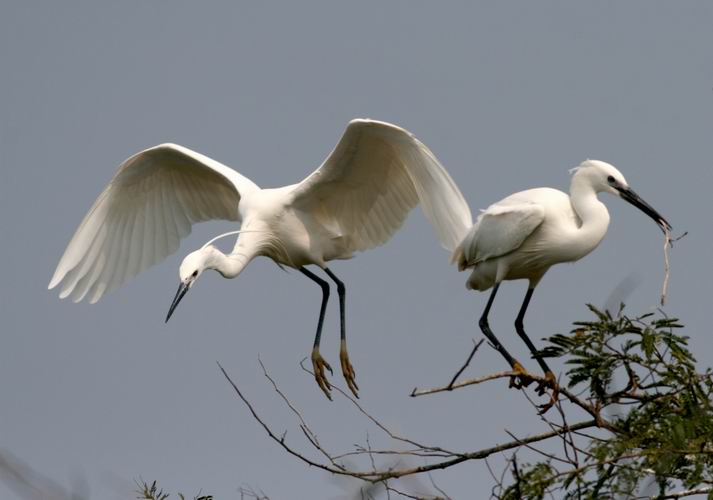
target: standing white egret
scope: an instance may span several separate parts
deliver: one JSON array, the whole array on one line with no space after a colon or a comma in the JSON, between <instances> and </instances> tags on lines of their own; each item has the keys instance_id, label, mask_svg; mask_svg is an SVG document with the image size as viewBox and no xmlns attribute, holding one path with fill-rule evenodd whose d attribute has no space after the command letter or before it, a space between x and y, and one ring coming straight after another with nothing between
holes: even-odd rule
<instances>
[{"instance_id":1,"label":"standing white egret","mask_svg":"<svg viewBox=\"0 0 713 500\"><path fill-rule=\"evenodd\" d=\"M331 388L323 369L333 372L318 350L330 284L306 268L307 264L319 266L336 284L339 297L341 329L340 359L343 375L354 395L358 391L345 340L345 286L326 265L329 260L351 258L353 253L384 244L402 224L411 210L420 202L442 245L452 252L472 222L470 210L457 186L429 149L408 132L391 124L369 120L353 120L324 164L298 184L272 189L263 189L230 168L196 152L174 144L163 144L143 151L126 160L84 218L60 261L48 288L61 287L60 297L80 301L87 296L93 304L103 295L177 250L180 239L190 234L192 223L214 219L225 219L242 223L233 251L227 256L211 244L216 238L184 258L179 270L180 284L165 321L205 269L214 269L227 279L236 277L255 256L267 256L280 265L293 267L322 287L322 298L313 350L311 355L316 381L329 399Z\"/></svg>"},{"instance_id":2,"label":"standing white egret","mask_svg":"<svg viewBox=\"0 0 713 500\"><path fill-rule=\"evenodd\" d=\"M631 189L621 173L610 164L595 160L588 160L571 170L572 176L569 196L559 190L548 188L537 188L515 193L492 205L481 213L475 223L453 254L453 261L458 263L460 271L473 268L465 287L483 291L493 288L478 325L485 335L516 372L521 374L517 385L529 383L528 374L519 362L513 358L493 334L488 323L488 315L500 284L504 280L528 279L529 285L525 298L515 322L516 331L527 346L544 372L549 386L556 387L555 377L526 334L523 325L524 316L535 288L548 269L554 264L579 260L597 247L606 233L610 219L607 208L597 197L598 193L605 192L621 197L647 214L666 232L671 228L667 221ZM540 386L539 393L544 392L544 386Z\"/></svg>"}]
</instances>

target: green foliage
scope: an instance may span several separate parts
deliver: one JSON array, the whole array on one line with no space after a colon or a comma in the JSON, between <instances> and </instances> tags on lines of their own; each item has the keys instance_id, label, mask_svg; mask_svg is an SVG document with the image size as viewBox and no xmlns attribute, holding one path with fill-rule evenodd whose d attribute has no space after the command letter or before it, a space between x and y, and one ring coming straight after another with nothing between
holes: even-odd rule
<instances>
[{"instance_id":1,"label":"green foliage","mask_svg":"<svg viewBox=\"0 0 713 500\"><path fill-rule=\"evenodd\" d=\"M590 307L595 319L576 323L571 333L552 335L542 353L545 357L560 358L567 368L558 389L559 398L544 406L542 417L550 425L547 433L529 436L527 442L515 439L510 443L467 454L478 460L504 450L517 450L509 462L510 473L507 480L495 478L494 496L505 500L557 498L571 499L628 498L679 498L703 494L713 499L713 372L698 370L686 337L678 333L684 327L674 318L652 314L632 318L623 314L623 305L616 314ZM417 445L417 454L445 457L442 462L416 469L406 469L397 474L391 469L376 472L370 477L363 472L340 468L337 472L382 485L387 495L393 492L408 498L421 497L401 492L387 483L387 479L403 477L463 463L465 457L440 448ZM155 485L141 481L137 492L143 500L170 500L169 495ZM241 498L268 499L264 494L240 488ZM265 426L234 384L232 384L258 421ZM527 453L529 462L518 463L518 453ZM268 429L269 435L284 446L284 440ZM211 500L212 496L199 496L194 500ZM330 471L330 464L319 467ZM545 378L531 377L541 383Z\"/></svg>"},{"instance_id":2,"label":"green foliage","mask_svg":"<svg viewBox=\"0 0 713 500\"><path fill-rule=\"evenodd\" d=\"M569 335L558 334L547 339L550 345L541 352L546 356L563 358L570 367L566 374L566 387L571 390L584 389L588 397L578 396L587 402L608 430L577 441L578 458L563 466L550 459L525 466L513 474L514 481L504 491L502 498L514 498L515 487L521 493L519 498L543 498L546 492L555 492L565 498L610 498L622 495L626 497L635 496L646 485L655 487L653 494L664 498L673 491L684 492L701 487L706 493L713 484L713 377L710 369L700 373L696 371L696 361L688 348L688 338L675 333L683 327L675 318L655 317L652 313L632 319L623 314L623 305L616 316L589 306L596 317L595 321L578 322Z\"/></svg>"},{"instance_id":3,"label":"green foliage","mask_svg":"<svg viewBox=\"0 0 713 500\"><path fill-rule=\"evenodd\" d=\"M546 493L554 485L556 471L550 464L545 462L533 464L525 464L525 468L522 472L514 459L512 464L513 480L513 484L506 488L500 498L504 500L517 500L522 498L537 499L543 499Z\"/></svg>"},{"instance_id":4,"label":"green foliage","mask_svg":"<svg viewBox=\"0 0 713 500\"><path fill-rule=\"evenodd\" d=\"M138 489L134 492L139 496L135 497L140 500L167 500L171 495L163 491L163 489L159 488L156 481L154 481L150 484L142 479L136 482ZM213 500L213 495L198 495L193 497L193 500ZM186 497L181 493L177 493L177 497L181 500L186 500Z\"/></svg>"}]
</instances>

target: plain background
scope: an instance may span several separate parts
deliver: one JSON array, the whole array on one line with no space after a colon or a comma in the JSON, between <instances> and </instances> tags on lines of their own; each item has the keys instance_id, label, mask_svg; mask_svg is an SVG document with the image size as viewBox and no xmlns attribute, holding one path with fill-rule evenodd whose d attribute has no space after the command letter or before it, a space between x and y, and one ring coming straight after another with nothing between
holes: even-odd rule
<instances>
[{"instance_id":1,"label":"plain background","mask_svg":"<svg viewBox=\"0 0 713 500\"><path fill-rule=\"evenodd\" d=\"M269 422L299 449L310 451L292 417L260 373L258 354L282 388L302 410L329 450L346 451L369 436L373 446L391 445L341 397L330 404L297 363L309 353L319 305L320 290L297 272L284 273L267 259L257 259L235 282L207 272L166 325L162 322L176 286L181 257L232 225L214 222L197 227L174 256L92 306L61 301L45 287L74 230L119 163L135 152L166 140L183 144L233 167L266 188L299 181L322 162L351 118L368 117L395 122L419 136L445 164L475 211L514 191L543 185L568 190L568 169L589 157L609 161L620 168L633 188L670 220L676 232L691 231L674 249L667 313L682 318L702 366L713 364L709 327L712 242L710 212L713 81L713 5L709 2L431 2L398 0L386 2L146 2L2 2L0 9L0 215L2 234L0 249L0 447L48 478L98 499L131 498L134 478L156 479L170 491L213 493L217 499L238 498L241 484L261 489L273 499L340 498L354 494L359 484L334 479L289 457L266 436L220 375L215 361L222 363ZM524 397L501 382L430 398L409 399L411 388L446 383L480 334L475 323L488 297L464 290L465 275L453 268L418 209L387 245L330 266L348 285L348 339L365 407L402 434L461 450L473 450L508 440L505 429L522 436L545 429ZM591 318L584 305L625 299L631 315L655 310L663 277L662 236L654 222L622 201L602 196L613 216L608 235L596 251L577 264L553 267L536 292L525 325L534 339L570 330L572 321ZM490 320L495 332L518 357L528 359L512 325L526 288L524 281L503 285ZM452 498L485 497L493 483L483 463L471 462L433 476ZM329 308L322 349L327 359L338 365L338 309L335 300ZM465 375L485 374L506 367L491 348L483 348ZM425 493L432 489L426 479L405 486ZM0 486L0 498L14 498L6 486ZM502 458L490 462L500 472ZM612 292L623 282L626 293Z\"/></svg>"}]
</instances>

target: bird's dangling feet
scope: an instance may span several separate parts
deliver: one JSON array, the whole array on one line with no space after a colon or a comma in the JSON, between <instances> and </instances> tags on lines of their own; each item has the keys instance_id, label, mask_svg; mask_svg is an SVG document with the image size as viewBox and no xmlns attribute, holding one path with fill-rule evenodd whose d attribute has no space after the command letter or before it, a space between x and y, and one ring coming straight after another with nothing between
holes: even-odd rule
<instances>
[{"instance_id":1,"label":"bird's dangling feet","mask_svg":"<svg viewBox=\"0 0 713 500\"><path fill-rule=\"evenodd\" d=\"M539 406L540 409L539 413L544 414L557 403L559 394L559 387L555 376L553 372L549 370L545 372L544 380L539 382L536 391L541 397L546 392L548 388L551 389L550 398L549 402Z\"/></svg>"},{"instance_id":2,"label":"bird's dangling feet","mask_svg":"<svg viewBox=\"0 0 713 500\"><path fill-rule=\"evenodd\" d=\"M532 383L534 379L530 373L526 371L524 367L516 360L512 366L512 370L518 374L510 376L509 388L513 388L520 389L526 387Z\"/></svg>"},{"instance_id":3,"label":"bird's dangling feet","mask_svg":"<svg viewBox=\"0 0 713 500\"><path fill-rule=\"evenodd\" d=\"M347 343L342 339L340 349L340 360L343 376L349 388L356 398L359 398L358 391L359 389L355 381L355 372L351 363L350 362L346 344Z\"/></svg>"},{"instance_id":4,"label":"bird's dangling feet","mask_svg":"<svg viewBox=\"0 0 713 500\"><path fill-rule=\"evenodd\" d=\"M325 374L325 367L333 376L333 371L331 367L324 359L319 351L319 347L314 347L311 356L315 379L318 385L322 390L330 401L332 400L331 393L331 386Z\"/></svg>"}]
</instances>

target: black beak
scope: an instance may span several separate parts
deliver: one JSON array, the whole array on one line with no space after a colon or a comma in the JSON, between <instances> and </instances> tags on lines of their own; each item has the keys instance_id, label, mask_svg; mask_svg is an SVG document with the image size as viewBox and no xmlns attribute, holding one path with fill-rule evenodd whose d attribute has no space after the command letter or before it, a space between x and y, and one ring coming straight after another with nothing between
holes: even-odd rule
<instances>
[{"instance_id":1,"label":"black beak","mask_svg":"<svg viewBox=\"0 0 713 500\"><path fill-rule=\"evenodd\" d=\"M185 284L181 282L178 289L176 294L170 307L168 313L164 322L168 322L174 311L177 306L189 289L189 285Z\"/></svg>"},{"instance_id":2,"label":"black beak","mask_svg":"<svg viewBox=\"0 0 713 500\"><path fill-rule=\"evenodd\" d=\"M659 226L664 233L671 230L672 228L668 221L663 217L652 207L646 202L635 192L629 188L615 187L620 193L622 198L639 209L653 219Z\"/></svg>"}]
</instances>

